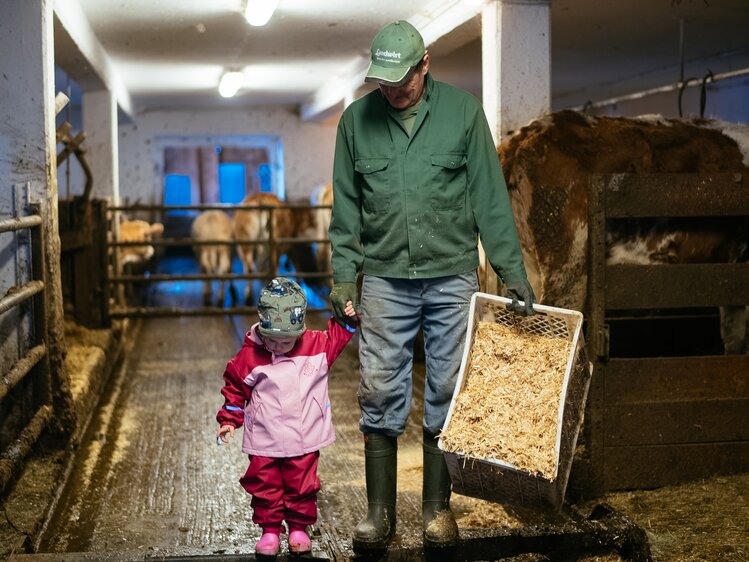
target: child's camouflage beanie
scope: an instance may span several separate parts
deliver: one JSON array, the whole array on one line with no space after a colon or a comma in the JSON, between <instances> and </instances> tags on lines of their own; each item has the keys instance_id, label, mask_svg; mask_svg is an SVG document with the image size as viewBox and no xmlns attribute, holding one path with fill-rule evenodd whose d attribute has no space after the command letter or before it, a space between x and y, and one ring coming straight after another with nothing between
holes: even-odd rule
<instances>
[{"instance_id":1,"label":"child's camouflage beanie","mask_svg":"<svg viewBox=\"0 0 749 562\"><path fill-rule=\"evenodd\" d=\"M304 332L307 301L303 291L297 283L284 277L276 277L263 288L258 301L259 323L259 331L262 336L282 338L299 336Z\"/></svg>"}]
</instances>

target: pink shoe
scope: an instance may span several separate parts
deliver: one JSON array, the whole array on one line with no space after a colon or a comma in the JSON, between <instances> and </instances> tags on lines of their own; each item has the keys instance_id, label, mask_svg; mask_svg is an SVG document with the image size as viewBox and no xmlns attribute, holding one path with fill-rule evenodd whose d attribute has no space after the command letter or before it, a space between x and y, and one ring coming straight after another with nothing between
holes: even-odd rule
<instances>
[{"instance_id":1,"label":"pink shoe","mask_svg":"<svg viewBox=\"0 0 749 562\"><path fill-rule=\"evenodd\" d=\"M262 536L255 546L255 550L257 554L268 556L275 556L279 553L280 543L279 535L274 533L264 532Z\"/></svg>"},{"instance_id":2,"label":"pink shoe","mask_svg":"<svg viewBox=\"0 0 749 562\"><path fill-rule=\"evenodd\" d=\"M311 551L311 540L307 533L303 530L295 529L290 532L288 540L290 552L296 554L303 554Z\"/></svg>"}]
</instances>

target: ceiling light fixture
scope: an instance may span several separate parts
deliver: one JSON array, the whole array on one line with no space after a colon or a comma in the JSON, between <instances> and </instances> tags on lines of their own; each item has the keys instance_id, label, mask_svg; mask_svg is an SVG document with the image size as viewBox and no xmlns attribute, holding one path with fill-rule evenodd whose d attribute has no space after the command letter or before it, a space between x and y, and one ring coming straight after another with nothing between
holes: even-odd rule
<instances>
[{"instance_id":1,"label":"ceiling light fixture","mask_svg":"<svg viewBox=\"0 0 749 562\"><path fill-rule=\"evenodd\" d=\"M250 25L257 26L264 26L271 18L278 4L278 0L247 0L247 4L245 10L245 18Z\"/></svg>"},{"instance_id":2,"label":"ceiling light fixture","mask_svg":"<svg viewBox=\"0 0 749 562\"><path fill-rule=\"evenodd\" d=\"M225 98L229 98L234 96L243 84L244 80L244 74L240 71L227 71L221 77L218 88L220 95Z\"/></svg>"}]
</instances>

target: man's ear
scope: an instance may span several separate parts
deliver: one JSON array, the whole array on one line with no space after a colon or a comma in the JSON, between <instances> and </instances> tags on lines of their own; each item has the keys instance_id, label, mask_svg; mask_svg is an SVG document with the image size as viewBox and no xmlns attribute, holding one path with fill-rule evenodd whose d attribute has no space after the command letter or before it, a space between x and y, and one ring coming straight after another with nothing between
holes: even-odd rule
<instances>
[{"instance_id":1,"label":"man's ear","mask_svg":"<svg viewBox=\"0 0 749 562\"><path fill-rule=\"evenodd\" d=\"M422 73L424 76L429 72L430 58L428 52L426 52L423 58Z\"/></svg>"}]
</instances>

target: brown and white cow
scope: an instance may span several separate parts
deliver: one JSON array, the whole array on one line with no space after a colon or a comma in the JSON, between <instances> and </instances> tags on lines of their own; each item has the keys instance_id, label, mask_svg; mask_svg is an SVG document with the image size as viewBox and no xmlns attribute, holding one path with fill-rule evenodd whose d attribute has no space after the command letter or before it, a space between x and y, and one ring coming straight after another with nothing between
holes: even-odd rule
<instances>
[{"instance_id":1,"label":"brown and white cow","mask_svg":"<svg viewBox=\"0 0 749 562\"><path fill-rule=\"evenodd\" d=\"M155 254L154 246L150 242L160 238L165 228L162 223L149 223L143 220L133 220L127 219L122 216L116 230L117 236L117 241L131 243L143 241L144 245L126 246L118 247L114 250L116 254L118 273L124 273L132 275L141 275L150 268L150 263ZM150 287L147 283L130 283L118 286L117 297L122 303L126 301L140 305L147 301Z\"/></svg>"},{"instance_id":2,"label":"brown and white cow","mask_svg":"<svg viewBox=\"0 0 749 562\"><path fill-rule=\"evenodd\" d=\"M163 223L156 223L150 224L143 220L130 220L124 219L119 225L118 241L123 242L143 242L147 243L158 238L163 234L164 228ZM148 243L142 246L127 246L119 248L119 263L123 266L130 264L140 264L146 262L152 258L154 254L154 247Z\"/></svg>"},{"instance_id":3,"label":"brown and white cow","mask_svg":"<svg viewBox=\"0 0 749 562\"><path fill-rule=\"evenodd\" d=\"M248 210L237 210L234 215L233 230L237 251L245 274L254 273L265 273L265 278L269 279L275 275L278 270L280 257L285 254L297 272L317 272L317 266L311 243L298 242L290 243L285 242L275 243L278 239L314 239L317 233L315 218L312 210L302 204L296 209L290 201L289 207L274 194L268 193L256 193L246 197L240 204L252 207L273 207L272 212L266 209ZM252 282L248 282L244 300L249 304L252 296ZM316 278L310 278L305 282L313 287L316 283ZM271 212L273 217L272 226L269 219ZM271 225L273 245L268 243L271 239Z\"/></svg>"},{"instance_id":4,"label":"brown and white cow","mask_svg":"<svg viewBox=\"0 0 749 562\"><path fill-rule=\"evenodd\" d=\"M196 241L207 241L211 240L232 242L232 221L228 214L220 210L209 210L201 213L194 219L191 228L192 238ZM205 245L195 245L194 250L202 273L224 275L231 271L231 245L207 244ZM203 300L206 307L211 304L211 292L212 281L206 280L204 284ZM220 279L217 297L217 306L223 306L225 290L225 281Z\"/></svg>"},{"instance_id":5,"label":"brown and white cow","mask_svg":"<svg viewBox=\"0 0 749 562\"><path fill-rule=\"evenodd\" d=\"M276 246L270 247L269 243L272 226L273 239L291 237L294 231L293 218L291 212L283 207L283 203L275 194L267 193L256 193L244 198L240 204L252 207L260 207L267 206L274 207L273 211L265 210L236 210L233 221L233 234L236 241L237 252L241 262L244 274L257 273L266 273L268 278L273 277L278 268L278 264L283 248ZM249 305L252 295L252 280L248 280L245 296L245 300ZM273 218L272 225L270 219L271 213Z\"/></svg>"},{"instance_id":6,"label":"brown and white cow","mask_svg":"<svg viewBox=\"0 0 749 562\"><path fill-rule=\"evenodd\" d=\"M582 311L586 303L588 260L588 175L598 173L686 173L749 172L749 152L744 153L734 138L739 138L735 128L730 134L722 132L720 123L663 119L659 117L625 118L590 117L571 111L562 111L533 122L516 133L498 148L511 200L528 274L539 303ZM697 227L694 221L669 219L632 223L623 222L608 231L607 238L607 263L689 263L744 262L748 260L746 220L702 220ZM746 308L721 309L723 342L727 353L746 352Z\"/></svg>"}]
</instances>

